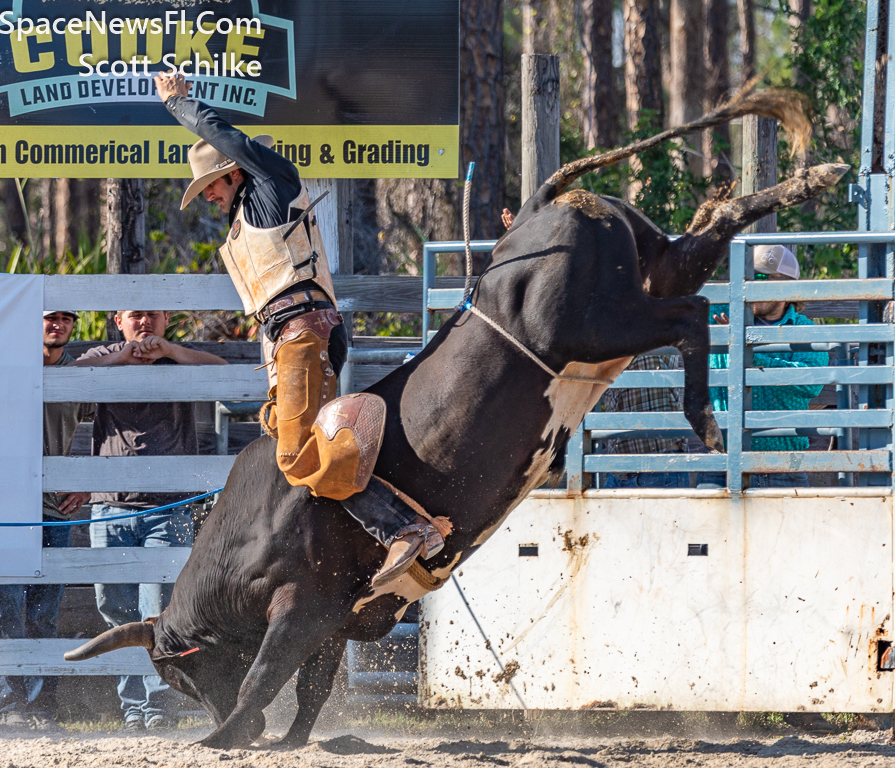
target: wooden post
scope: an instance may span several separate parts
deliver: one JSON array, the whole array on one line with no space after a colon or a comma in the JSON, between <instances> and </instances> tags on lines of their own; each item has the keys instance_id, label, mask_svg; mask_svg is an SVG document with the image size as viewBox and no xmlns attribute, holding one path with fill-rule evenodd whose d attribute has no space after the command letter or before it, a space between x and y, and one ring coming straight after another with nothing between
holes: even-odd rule
<instances>
[{"instance_id":1,"label":"wooden post","mask_svg":"<svg viewBox=\"0 0 895 768\"><path fill-rule=\"evenodd\" d=\"M77 252L76 243L70 240L72 226L71 217L71 180L66 178L57 178L55 182L54 219L54 232L53 237L56 262L61 263L65 256L66 248L70 247L73 251Z\"/></svg>"},{"instance_id":2,"label":"wooden post","mask_svg":"<svg viewBox=\"0 0 895 768\"><path fill-rule=\"evenodd\" d=\"M53 179L49 178L40 179L39 187L40 195L40 205L38 217L37 228L40 234L39 253L41 259L48 259L52 251L52 239L54 218Z\"/></svg>"},{"instance_id":3,"label":"wooden post","mask_svg":"<svg viewBox=\"0 0 895 768\"><path fill-rule=\"evenodd\" d=\"M559 100L559 57L555 55L523 54L522 59L522 200L523 204L559 166L560 105Z\"/></svg>"},{"instance_id":4,"label":"wooden post","mask_svg":"<svg viewBox=\"0 0 895 768\"><path fill-rule=\"evenodd\" d=\"M533 54L535 50L535 46L534 42L535 36L535 29L537 22L531 0L524 0L522 6L523 44L523 54L528 55Z\"/></svg>"},{"instance_id":5,"label":"wooden post","mask_svg":"<svg viewBox=\"0 0 895 768\"><path fill-rule=\"evenodd\" d=\"M746 195L771 187L777 183L777 121L771 118L764 118L750 115L743 118L743 148L741 194ZM745 233L769 233L777 231L776 214L770 214L746 229Z\"/></svg>"},{"instance_id":6,"label":"wooden post","mask_svg":"<svg viewBox=\"0 0 895 768\"><path fill-rule=\"evenodd\" d=\"M108 179L106 185L106 234L107 274L146 274L145 246L145 210L144 187L142 179ZM111 313L107 315L107 341L122 340ZM166 309L163 307L122 307L119 309Z\"/></svg>"},{"instance_id":7,"label":"wooden post","mask_svg":"<svg viewBox=\"0 0 895 768\"><path fill-rule=\"evenodd\" d=\"M777 183L777 120L749 115L743 118L742 196L771 187ZM750 475L739 473L741 453L751 449L751 433L742 429L743 413L752 409L752 389L746 386L744 379L738 387L731 387L731 411L735 411L729 432L729 445L733 445L729 453L728 487L735 491L740 491L749 486ZM741 329L753 323L751 305L745 304L741 296L734 297L734 286L744 290L743 276L733 273L743 269L742 259L747 259L745 266L745 280L751 280L753 276L751 249L746 248L745 254L741 253L735 258L731 255L730 283L731 287L731 328ZM743 370L752 364L751 347L743 347L737 354L733 348L743 340L736 342L731 336L731 370ZM777 231L777 218L775 213L764 217L746 229L745 233L771 233ZM740 365L735 367L735 356L741 355ZM741 401L737 409L737 400ZM741 321L736 322L737 315Z\"/></svg>"}]
</instances>

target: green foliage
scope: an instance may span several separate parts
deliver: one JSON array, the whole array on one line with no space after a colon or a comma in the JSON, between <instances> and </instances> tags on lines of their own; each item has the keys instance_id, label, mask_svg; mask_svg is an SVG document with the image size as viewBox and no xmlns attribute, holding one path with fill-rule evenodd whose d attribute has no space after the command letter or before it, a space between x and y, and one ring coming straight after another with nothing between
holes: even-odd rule
<instances>
[{"instance_id":1,"label":"green foliage","mask_svg":"<svg viewBox=\"0 0 895 768\"><path fill-rule=\"evenodd\" d=\"M793 34L793 48L785 58L789 77L772 83L792 87L805 94L813 116L814 132L809 150L809 163L846 162L856 169L860 166L860 119L862 112L863 70L863 46L865 29L866 3L862 0L813 0L811 16ZM847 183L855 181L855 173L849 172L840 183L810 204L778 212L778 227L785 231L815 231L854 230L857 212L846 200ZM805 276L812 278L836 278L855 273L857 249L851 246L819 246L802 256ZM779 162L781 173L787 175L795 170L793 161L785 151L782 141ZM792 13L787 0L779 0L782 14Z\"/></svg>"},{"instance_id":2,"label":"green foliage","mask_svg":"<svg viewBox=\"0 0 895 768\"><path fill-rule=\"evenodd\" d=\"M355 313L353 317L353 330L355 335L377 336L419 337L421 333L421 315L413 314L389 312L382 313Z\"/></svg>"},{"instance_id":3,"label":"green foliage","mask_svg":"<svg viewBox=\"0 0 895 768\"><path fill-rule=\"evenodd\" d=\"M50 256L43 256L32 254L31 249L22 243L16 243L7 260L5 271L10 274L56 274L79 275L104 274L106 270L106 254L102 240L91 243L83 232L78 239L77 254L67 248L58 260ZM91 340L105 338L105 313L84 311L80 312L72 336L72 340Z\"/></svg>"},{"instance_id":4,"label":"green foliage","mask_svg":"<svg viewBox=\"0 0 895 768\"><path fill-rule=\"evenodd\" d=\"M782 730L785 726L785 721L783 715L777 712L739 712L737 715L737 726L742 729L753 731L757 731L772 732Z\"/></svg>"},{"instance_id":5,"label":"green foliage","mask_svg":"<svg viewBox=\"0 0 895 768\"><path fill-rule=\"evenodd\" d=\"M692 174L686 161L690 148L685 144L680 145L668 142L637 156L635 162L620 163L583 176L579 182L582 187L596 194L625 197L627 188L635 187L638 191L633 203L664 231L672 233L684 231L692 218L712 181ZM561 127L561 162L566 163L579 158L599 154L600 150L585 150L580 130L569 121L564 121ZM625 134L625 144L655 135L661 128L656 126L655 115L645 112L635 131Z\"/></svg>"},{"instance_id":6,"label":"green foliage","mask_svg":"<svg viewBox=\"0 0 895 768\"><path fill-rule=\"evenodd\" d=\"M168 274L215 274L219 272L217 261L217 247L216 243L189 242L189 251L178 247L167 234L159 230L150 231L150 239L154 246L157 258L157 262L153 265L152 272Z\"/></svg>"}]
</instances>

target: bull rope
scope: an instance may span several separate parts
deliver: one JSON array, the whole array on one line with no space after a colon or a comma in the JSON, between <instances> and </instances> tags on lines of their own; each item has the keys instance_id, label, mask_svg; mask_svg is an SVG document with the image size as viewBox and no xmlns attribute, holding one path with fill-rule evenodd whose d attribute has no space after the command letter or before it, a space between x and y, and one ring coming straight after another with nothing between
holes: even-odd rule
<instances>
[{"instance_id":1,"label":"bull rope","mask_svg":"<svg viewBox=\"0 0 895 768\"><path fill-rule=\"evenodd\" d=\"M86 525L94 523L138 517L169 510L202 500L221 492L223 487L215 490L170 504L134 513L113 516L94 519L71 521L51 521L0 523L0 527L40 527Z\"/></svg>"},{"instance_id":2,"label":"bull rope","mask_svg":"<svg viewBox=\"0 0 895 768\"><path fill-rule=\"evenodd\" d=\"M470 161L464 186L463 215L463 225L466 262L466 279L463 300L458 308L461 312L467 310L481 319L488 325L520 350L537 365L554 379L592 385L604 384L611 385L614 380L565 375L554 371L520 341L471 303L473 262L470 241L469 216L471 184L475 163Z\"/></svg>"},{"instance_id":3,"label":"bull rope","mask_svg":"<svg viewBox=\"0 0 895 768\"><path fill-rule=\"evenodd\" d=\"M470 243L469 216L472 177L474 172L475 162L469 162L464 188L463 211L463 224L466 262L466 269L465 284L462 305L468 302L472 289L472 274L473 270L472 255Z\"/></svg>"}]
</instances>

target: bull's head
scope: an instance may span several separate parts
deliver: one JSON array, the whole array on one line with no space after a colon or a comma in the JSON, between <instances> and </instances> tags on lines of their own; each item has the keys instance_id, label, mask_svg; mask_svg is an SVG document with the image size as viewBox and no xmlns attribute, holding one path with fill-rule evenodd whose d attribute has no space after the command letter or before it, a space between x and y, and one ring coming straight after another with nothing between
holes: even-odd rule
<instances>
[{"instance_id":1,"label":"bull's head","mask_svg":"<svg viewBox=\"0 0 895 768\"><path fill-rule=\"evenodd\" d=\"M110 629L79 647L64 654L66 661L82 661L125 647L145 647L159 676L171 687L200 702L219 726L224 721L235 706L237 693L249 665L238 654L225 648L215 648L214 653L215 664L209 664L209 655L206 649L193 647L174 652L166 648L165 633L159 625L162 617L140 622L134 622ZM228 670L231 674L221 674L221 669Z\"/></svg>"}]
</instances>

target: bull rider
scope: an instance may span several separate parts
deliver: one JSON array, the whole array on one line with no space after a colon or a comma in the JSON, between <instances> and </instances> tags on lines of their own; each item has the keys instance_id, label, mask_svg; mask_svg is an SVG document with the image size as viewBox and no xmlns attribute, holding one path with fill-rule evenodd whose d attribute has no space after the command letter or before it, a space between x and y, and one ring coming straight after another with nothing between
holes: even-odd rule
<instances>
[{"instance_id":1,"label":"bull rider","mask_svg":"<svg viewBox=\"0 0 895 768\"><path fill-rule=\"evenodd\" d=\"M372 475L384 432L385 404L379 397L365 392L336 399L337 376L347 356L347 333L337 309L332 280L315 212L295 165L271 148L274 140L268 134L249 138L200 101L189 97L190 84L176 70L154 77L157 93L176 120L200 138L187 153L194 178L183 196L181 211L201 192L229 216L230 229L220 253L248 314L253 315L265 327L262 341L269 378L269 401L261 410L262 427L277 440L276 461L291 486L307 486L312 494L335 499L389 551L383 565L370 582L375 589L403 575L418 556L428 559L442 549L449 528L419 514L422 510L399 491Z\"/></svg>"}]
</instances>

